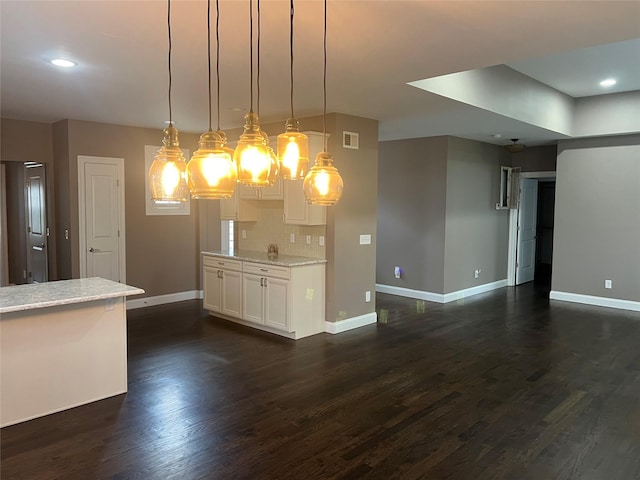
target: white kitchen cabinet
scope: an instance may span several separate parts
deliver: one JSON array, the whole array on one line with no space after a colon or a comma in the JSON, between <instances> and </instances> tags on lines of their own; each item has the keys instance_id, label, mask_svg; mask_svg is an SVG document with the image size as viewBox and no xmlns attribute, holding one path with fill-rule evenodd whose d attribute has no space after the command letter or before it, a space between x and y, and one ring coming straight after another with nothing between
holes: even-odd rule
<instances>
[{"instance_id":1,"label":"white kitchen cabinet","mask_svg":"<svg viewBox=\"0 0 640 480\"><path fill-rule=\"evenodd\" d=\"M273 186L257 187L252 187L244 185L238 185L237 189L239 192L239 198L242 200L283 200L283 181L279 178Z\"/></svg>"},{"instance_id":2,"label":"white kitchen cabinet","mask_svg":"<svg viewBox=\"0 0 640 480\"><path fill-rule=\"evenodd\" d=\"M290 268L245 262L243 266L243 316L245 320L290 332L289 316L290 312L288 291L289 287Z\"/></svg>"},{"instance_id":3,"label":"white kitchen cabinet","mask_svg":"<svg viewBox=\"0 0 640 480\"><path fill-rule=\"evenodd\" d=\"M237 186L233 196L228 199L220 199L220 214L221 220L248 221L257 221L257 205L256 200L248 200L240 198L240 194L239 192L240 186Z\"/></svg>"},{"instance_id":4,"label":"white kitchen cabinet","mask_svg":"<svg viewBox=\"0 0 640 480\"><path fill-rule=\"evenodd\" d=\"M237 316L242 316L242 262L238 261L212 257L203 257L203 307L210 311L226 315Z\"/></svg>"},{"instance_id":5,"label":"white kitchen cabinet","mask_svg":"<svg viewBox=\"0 0 640 480\"><path fill-rule=\"evenodd\" d=\"M296 339L319 333L324 332L325 314L325 263L299 263L299 257L295 257L291 265L287 265L286 255L279 256L282 264L263 263L253 255L245 258L207 255L205 251L203 255L203 270L204 308L219 317L290 338Z\"/></svg>"},{"instance_id":6,"label":"white kitchen cabinet","mask_svg":"<svg viewBox=\"0 0 640 480\"><path fill-rule=\"evenodd\" d=\"M326 225L326 207L324 206L307 204L303 189L303 180L284 180L284 223L288 224L309 225Z\"/></svg>"}]
</instances>

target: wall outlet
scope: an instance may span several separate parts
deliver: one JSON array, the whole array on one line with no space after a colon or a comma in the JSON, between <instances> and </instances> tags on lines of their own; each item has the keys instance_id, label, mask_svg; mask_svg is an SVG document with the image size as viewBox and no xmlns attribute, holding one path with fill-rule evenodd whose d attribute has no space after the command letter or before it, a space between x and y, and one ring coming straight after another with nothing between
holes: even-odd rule
<instances>
[{"instance_id":1,"label":"wall outlet","mask_svg":"<svg viewBox=\"0 0 640 480\"><path fill-rule=\"evenodd\" d=\"M305 237L306 243L307 245L311 245L312 240L312 236L310 235L306 235L306 239Z\"/></svg>"},{"instance_id":2,"label":"wall outlet","mask_svg":"<svg viewBox=\"0 0 640 480\"><path fill-rule=\"evenodd\" d=\"M295 243L295 235L294 233L290 233L289 239L290 243Z\"/></svg>"},{"instance_id":3,"label":"wall outlet","mask_svg":"<svg viewBox=\"0 0 640 480\"><path fill-rule=\"evenodd\" d=\"M321 235L320 235L318 240L319 244L319 246L325 246L325 237Z\"/></svg>"},{"instance_id":4,"label":"wall outlet","mask_svg":"<svg viewBox=\"0 0 640 480\"><path fill-rule=\"evenodd\" d=\"M360 245L367 245L371 244L371 235L369 234L365 234L367 235L360 235Z\"/></svg>"},{"instance_id":5,"label":"wall outlet","mask_svg":"<svg viewBox=\"0 0 640 480\"><path fill-rule=\"evenodd\" d=\"M481 269L476 269L474 273L474 278L478 279L480 275L481 271Z\"/></svg>"},{"instance_id":6,"label":"wall outlet","mask_svg":"<svg viewBox=\"0 0 640 480\"><path fill-rule=\"evenodd\" d=\"M612 287L612 280L605 280L604 285L606 289L611 289Z\"/></svg>"},{"instance_id":7,"label":"wall outlet","mask_svg":"<svg viewBox=\"0 0 640 480\"><path fill-rule=\"evenodd\" d=\"M247 233L245 229L242 229L241 231L241 235L242 239L246 239L247 237Z\"/></svg>"},{"instance_id":8,"label":"wall outlet","mask_svg":"<svg viewBox=\"0 0 640 480\"><path fill-rule=\"evenodd\" d=\"M400 267L399 266L395 266L397 267L394 267L394 275L397 279L401 278L401 272L402 272Z\"/></svg>"},{"instance_id":9,"label":"wall outlet","mask_svg":"<svg viewBox=\"0 0 640 480\"><path fill-rule=\"evenodd\" d=\"M365 302L370 302L371 300L371 293L370 291L366 291L365 294Z\"/></svg>"}]
</instances>

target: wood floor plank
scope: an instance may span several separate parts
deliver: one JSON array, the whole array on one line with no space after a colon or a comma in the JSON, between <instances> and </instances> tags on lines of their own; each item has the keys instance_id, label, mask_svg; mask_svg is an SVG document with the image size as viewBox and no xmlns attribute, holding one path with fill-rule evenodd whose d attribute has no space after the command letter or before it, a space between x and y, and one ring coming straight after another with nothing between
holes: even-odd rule
<instances>
[{"instance_id":1,"label":"wood floor plank","mask_svg":"<svg viewBox=\"0 0 640 480\"><path fill-rule=\"evenodd\" d=\"M377 312L385 311L386 322L335 335L323 334L293 341L207 316L198 300L129 311L128 315L129 393L0 430L0 478L38 480L145 479L420 479L572 479L628 480L640 478L640 354L636 346L640 333L640 314L552 301L532 286L507 288L444 305L377 293Z\"/></svg>"}]
</instances>

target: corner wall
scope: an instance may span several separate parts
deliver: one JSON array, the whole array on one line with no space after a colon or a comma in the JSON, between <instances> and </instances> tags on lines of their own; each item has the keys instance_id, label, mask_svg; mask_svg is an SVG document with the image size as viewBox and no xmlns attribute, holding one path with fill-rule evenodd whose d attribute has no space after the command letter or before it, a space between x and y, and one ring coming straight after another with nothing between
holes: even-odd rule
<instances>
[{"instance_id":1,"label":"corner wall","mask_svg":"<svg viewBox=\"0 0 640 480\"><path fill-rule=\"evenodd\" d=\"M500 147L475 141L452 137L434 137L415 139L380 142L380 171L378 191L379 233L377 280L381 291L437 301L449 301L446 295L470 289L474 292L494 288L507 278L508 211L495 209L500 187L500 166L510 164L509 155ZM394 266L403 268L400 280L394 277ZM479 277L475 278L475 269L481 270Z\"/></svg>"},{"instance_id":2,"label":"corner wall","mask_svg":"<svg viewBox=\"0 0 640 480\"><path fill-rule=\"evenodd\" d=\"M444 293L446 294L507 279L508 225L508 210L496 210L495 205L500 193L500 166L508 162L508 156L499 146L448 136L446 192L446 214L444 268ZM475 270L481 270L477 279L474 275Z\"/></svg>"},{"instance_id":3,"label":"corner wall","mask_svg":"<svg viewBox=\"0 0 640 480\"><path fill-rule=\"evenodd\" d=\"M380 284L429 292L444 293L444 253L447 163L447 136L404 140L386 141L379 143L378 220L378 235L376 281ZM395 279L394 266L399 266L402 270L401 279Z\"/></svg>"}]
</instances>

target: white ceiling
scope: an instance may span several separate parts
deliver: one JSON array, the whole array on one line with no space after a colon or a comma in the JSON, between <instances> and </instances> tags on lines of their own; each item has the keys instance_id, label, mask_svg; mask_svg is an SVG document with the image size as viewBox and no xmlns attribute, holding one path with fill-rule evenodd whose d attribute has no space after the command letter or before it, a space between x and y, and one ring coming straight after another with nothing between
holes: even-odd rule
<instances>
[{"instance_id":1,"label":"white ceiling","mask_svg":"<svg viewBox=\"0 0 640 480\"><path fill-rule=\"evenodd\" d=\"M519 138L530 144L553 141L554 133L412 87L407 82L473 69L504 64L572 96L599 95L598 81L612 75L620 79L615 91L640 90L640 1L631 1L364 1L328 0L328 110L380 120L380 139L391 139L450 134L495 143L508 143L508 138ZM167 5L164 0L132 1L0 1L1 79L1 117L50 122L67 118L162 129L168 117L167 94ZM207 129L206 1L172 0L173 72L173 118L180 130L198 133ZM221 0L221 128L241 127L243 114L249 107L249 2L245 0ZM282 121L289 116L288 0L262 0L261 77L261 121ZM296 0L295 34L295 113L298 118L322 113L322 1ZM62 56L78 62L78 67L64 71L47 63L50 58ZM494 133L502 133L502 140L491 137Z\"/></svg>"}]
</instances>

